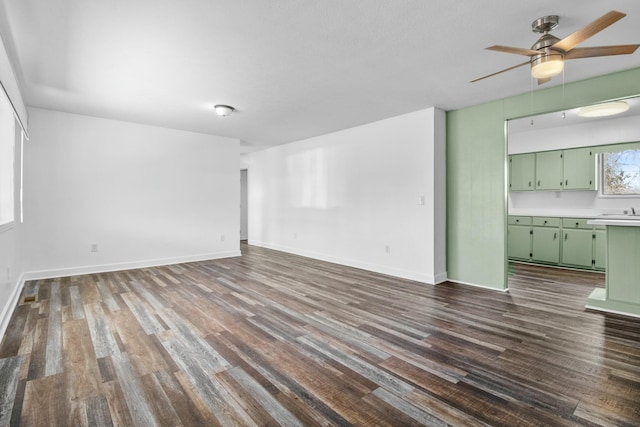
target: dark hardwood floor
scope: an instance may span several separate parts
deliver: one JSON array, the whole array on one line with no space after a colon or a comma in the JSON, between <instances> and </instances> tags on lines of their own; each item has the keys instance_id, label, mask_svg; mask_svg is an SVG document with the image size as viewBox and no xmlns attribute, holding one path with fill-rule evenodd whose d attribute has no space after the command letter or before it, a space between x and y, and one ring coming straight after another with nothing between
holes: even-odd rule
<instances>
[{"instance_id":1,"label":"dark hardwood floor","mask_svg":"<svg viewBox=\"0 0 640 427\"><path fill-rule=\"evenodd\" d=\"M35 296L37 300L19 304L0 347L0 425L92 426L113 425L219 426L238 425L484 426L628 426L640 424L640 319L585 311L585 300L594 287L603 285L603 275L523 265L512 265L508 293L446 283L435 287L242 244L243 257L154 268L27 282L22 297Z\"/></svg>"}]
</instances>

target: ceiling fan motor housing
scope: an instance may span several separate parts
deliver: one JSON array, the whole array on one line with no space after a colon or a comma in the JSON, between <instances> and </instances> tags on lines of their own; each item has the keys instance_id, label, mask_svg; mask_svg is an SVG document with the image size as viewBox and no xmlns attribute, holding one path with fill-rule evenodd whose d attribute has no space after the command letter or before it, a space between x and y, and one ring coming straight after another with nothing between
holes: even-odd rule
<instances>
[{"instance_id":1,"label":"ceiling fan motor housing","mask_svg":"<svg viewBox=\"0 0 640 427\"><path fill-rule=\"evenodd\" d=\"M539 33L546 33L557 27L559 22L559 15L549 15L537 19L532 22L532 31Z\"/></svg>"},{"instance_id":2,"label":"ceiling fan motor housing","mask_svg":"<svg viewBox=\"0 0 640 427\"><path fill-rule=\"evenodd\" d=\"M562 69L562 64L564 52L552 47L556 42L561 41L556 37L546 32L545 32L531 48L533 50L539 51L540 54L533 56L531 60L531 67L533 76L540 79L549 77L548 74L558 74ZM556 21L554 27L557 25L557 19ZM546 65L539 67L544 64Z\"/></svg>"}]
</instances>

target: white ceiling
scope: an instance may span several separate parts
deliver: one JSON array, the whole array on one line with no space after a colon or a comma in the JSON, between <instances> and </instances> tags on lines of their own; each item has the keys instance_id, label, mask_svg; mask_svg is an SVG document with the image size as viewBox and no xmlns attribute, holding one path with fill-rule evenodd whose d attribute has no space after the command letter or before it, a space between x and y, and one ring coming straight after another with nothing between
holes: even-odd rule
<instances>
[{"instance_id":1,"label":"white ceiling","mask_svg":"<svg viewBox=\"0 0 640 427\"><path fill-rule=\"evenodd\" d=\"M560 26L552 32L560 39L613 9L629 15L579 46L640 43L640 2L628 0L542 0L527 2L508 0L459 0L454 2L409 0L0 0L0 31L15 68L26 103L32 106L239 138L245 151L307 138L434 106L450 110L530 91L532 86L527 66L472 84L473 79L525 61L525 57L484 50L488 45L499 44L529 48L537 39L530 26L533 19L550 14L560 15ZM567 61L564 78L567 82L640 66L640 50L632 55ZM232 104L239 111L226 118L216 117L211 108L216 103ZM561 75L543 87L562 84Z\"/></svg>"}]
</instances>

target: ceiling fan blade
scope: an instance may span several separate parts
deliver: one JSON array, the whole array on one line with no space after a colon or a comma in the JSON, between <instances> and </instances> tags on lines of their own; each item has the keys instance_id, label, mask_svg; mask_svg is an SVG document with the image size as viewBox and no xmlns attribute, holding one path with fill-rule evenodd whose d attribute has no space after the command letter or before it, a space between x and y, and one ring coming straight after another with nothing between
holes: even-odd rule
<instances>
[{"instance_id":1,"label":"ceiling fan blade","mask_svg":"<svg viewBox=\"0 0 640 427\"><path fill-rule=\"evenodd\" d=\"M541 85L550 81L551 81L552 78L550 77L546 78L543 78L537 79L537 84L540 85Z\"/></svg>"},{"instance_id":2,"label":"ceiling fan blade","mask_svg":"<svg viewBox=\"0 0 640 427\"><path fill-rule=\"evenodd\" d=\"M492 45L494 46L487 47L486 50L490 50L507 53L517 54L527 56L537 55L541 53L534 50L514 47L498 45Z\"/></svg>"},{"instance_id":3,"label":"ceiling fan blade","mask_svg":"<svg viewBox=\"0 0 640 427\"><path fill-rule=\"evenodd\" d=\"M562 50L567 52L590 37L601 31L621 19L627 15L617 11L611 11L589 24L552 45L553 48Z\"/></svg>"},{"instance_id":4,"label":"ceiling fan blade","mask_svg":"<svg viewBox=\"0 0 640 427\"><path fill-rule=\"evenodd\" d=\"M507 68L491 74L487 75L484 76L471 81L471 83L491 77L504 72L509 71L522 66L530 64L530 61L528 61L523 63Z\"/></svg>"},{"instance_id":5,"label":"ceiling fan blade","mask_svg":"<svg viewBox=\"0 0 640 427\"><path fill-rule=\"evenodd\" d=\"M595 47L577 48L572 49L564 55L564 59L575 59L593 57L617 55L633 54L640 45L638 44L630 44L628 45L619 45Z\"/></svg>"}]
</instances>

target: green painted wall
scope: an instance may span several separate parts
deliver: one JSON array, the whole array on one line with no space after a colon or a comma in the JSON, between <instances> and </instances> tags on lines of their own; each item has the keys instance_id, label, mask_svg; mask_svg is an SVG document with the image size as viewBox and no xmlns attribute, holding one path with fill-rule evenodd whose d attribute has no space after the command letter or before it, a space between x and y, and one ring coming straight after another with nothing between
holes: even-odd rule
<instances>
[{"instance_id":1,"label":"green painted wall","mask_svg":"<svg viewBox=\"0 0 640 427\"><path fill-rule=\"evenodd\" d=\"M571 108L593 103L640 94L640 68L625 71L565 85L536 91L480 105L453 111L447 113L447 271L450 280L498 289L507 289L506 265L506 240L507 160L505 128L505 120L513 118Z\"/></svg>"}]
</instances>

